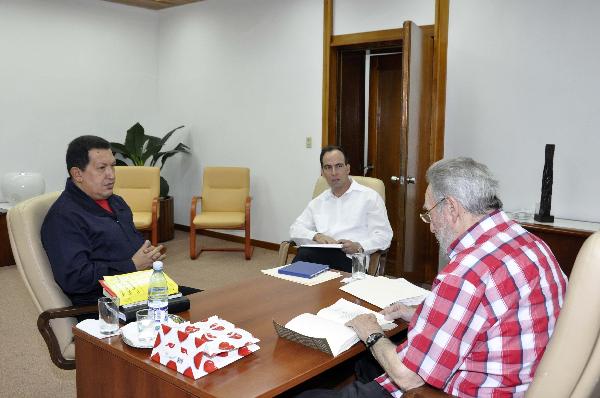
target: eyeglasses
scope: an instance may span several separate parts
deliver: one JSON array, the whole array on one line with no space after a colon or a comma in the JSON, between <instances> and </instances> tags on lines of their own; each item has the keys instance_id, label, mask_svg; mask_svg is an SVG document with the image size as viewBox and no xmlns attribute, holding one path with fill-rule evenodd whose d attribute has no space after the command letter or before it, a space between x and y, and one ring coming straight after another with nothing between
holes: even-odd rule
<instances>
[{"instance_id":1,"label":"eyeglasses","mask_svg":"<svg viewBox=\"0 0 600 398\"><path fill-rule=\"evenodd\" d=\"M430 213L441 203L447 198L445 197L440 200L432 207L428 210L423 213L420 213L420 217L423 222L428 224L431 223L431 215Z\"/></svg>"},{"instance_id":2,"label":"eyeglasses","mask_svg":"<svg viewBox=\"0 0 600 398\"><path fill-rule=\"evenodd\" d=\"M341 171L345 166L345 164L341 163L337 163L339 164L332 165L326 164L328 165L323 165L322 167L325 172L332 172L333 168L334 169L337 171Z\"/></svg>"}]
</instances>

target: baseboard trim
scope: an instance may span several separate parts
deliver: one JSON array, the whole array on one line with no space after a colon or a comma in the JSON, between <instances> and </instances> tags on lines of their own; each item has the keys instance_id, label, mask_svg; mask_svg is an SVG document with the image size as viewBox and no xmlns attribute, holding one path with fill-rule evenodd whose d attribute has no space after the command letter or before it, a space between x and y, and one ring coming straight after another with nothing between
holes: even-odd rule
<instances>
[{"instance_id":1,"label":"baseboard trim","mask_svg":"<svg viewBox=\"0 0 600 398\"><path fill-rule=\"evenodd\" d=\"M239 236L214 231L210 230L201 230L197 232L198 234L216 238L233 242L240 243L244 244L244 238ZM253 247L258 247L270 250L279 251L280 244L271 242L264 241L253 239L251 239L251 243ZM184 231L189 233L189 226L185 225L177 224L173 224L176 230Z\"/></svg>"}]
</instances>

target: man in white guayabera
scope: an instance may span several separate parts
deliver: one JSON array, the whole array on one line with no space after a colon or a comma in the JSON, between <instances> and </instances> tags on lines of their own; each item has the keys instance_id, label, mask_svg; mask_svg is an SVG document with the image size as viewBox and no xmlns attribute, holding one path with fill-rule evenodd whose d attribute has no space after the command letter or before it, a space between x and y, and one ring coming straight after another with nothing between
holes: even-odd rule
<instances>
[{"instance_id":1,"label":"man in white guayabera","mask_svg":"<svg viewBox=\"0 0 600 398\"><path fill-rule=\"evenodd\" d=\"M290 237L298 244L311 243L332 243L343 244L341 249L301 247L292 262L305 261L329 265L333 268L350 272L352 267L351 255L358 252L369 254L389 247L393 233L388 219L384 201L376 191L360 184L350 178L350 165L342 148L337 146L328 146L323 148L320 155L321 171L330 188L312 200L290 228Z\"/></svg>"}]
</instances>

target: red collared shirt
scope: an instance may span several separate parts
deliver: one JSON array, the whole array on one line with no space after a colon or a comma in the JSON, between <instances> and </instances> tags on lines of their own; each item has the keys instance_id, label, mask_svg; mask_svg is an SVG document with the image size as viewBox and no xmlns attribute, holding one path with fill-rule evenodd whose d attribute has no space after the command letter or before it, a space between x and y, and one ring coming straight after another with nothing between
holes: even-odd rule
<instances>
[{"instance_id":1,"label":"red collared shirt","mask_svg":"<svg viewBox=\"0 0 600 398\"><path fill-rule=\"evenodd\" d=\"M113 212L107 199L102 199L94 201L101 207L111 213L113 213Z\"/></svg>"},{"instance_id":2,"label":"red collared shirt","mask_svg":"<svg viewBox=\"0 0 600 398\"><path fill-rule=\"evenodd\" d=\"M410 323L407 340L396 349L404 365L422 377L427 383L457 397L506 397L523 396L529 385L552 333L562 305L567 285L567 279L548 246L540 239L509 219L503 211L495 211L474 225L448 248L450 262L436 278L433 284L432 292L418 308ZM385 373L376 380L396 398L403 394Z\"/></svg>"}]
</instances>

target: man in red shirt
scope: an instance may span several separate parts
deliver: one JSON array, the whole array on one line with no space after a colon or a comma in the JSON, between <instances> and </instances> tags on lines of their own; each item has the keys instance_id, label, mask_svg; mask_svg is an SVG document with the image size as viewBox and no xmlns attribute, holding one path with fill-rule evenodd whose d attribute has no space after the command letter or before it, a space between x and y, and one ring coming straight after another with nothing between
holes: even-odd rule
<instances>
[{"instance_id":1,"label":"man in red shirt","mask_svg":"<svg viewBox=\"0 0 600 398\"><path fill-rule=\"evenodd\" d=\"M434 280L431 293L416 310L397 304L382 310L386 318L410 321L407 340L398 346L386 339L374 316L362 315L348 322L366 344L385 373L369 383L356 382L339 391L310 391L304 396L373 397L400 397L404 391L427 384L458 397L505 397L523 396L529 385L554 329L565 295L567 280L550 249L543 241L508 218L501 208L502 204L498 197L498 183L491 175L487 167L468 158L444 159L432 165L427 172L428 187L421 217L430 227L450 261Z\"/></svg>"}]
</instances>

